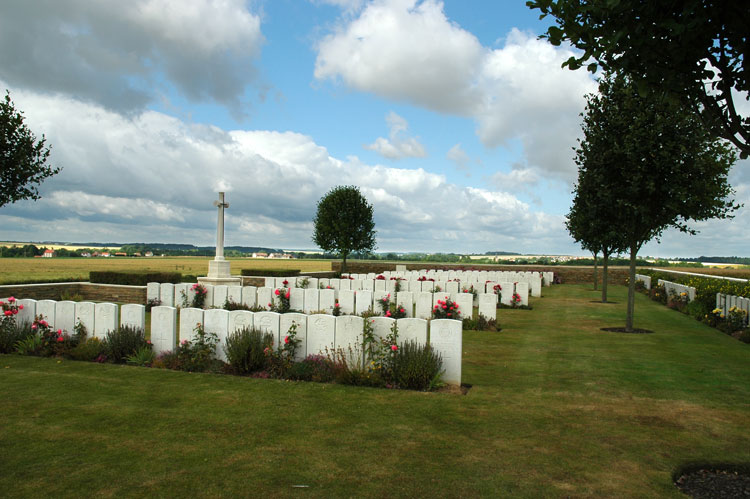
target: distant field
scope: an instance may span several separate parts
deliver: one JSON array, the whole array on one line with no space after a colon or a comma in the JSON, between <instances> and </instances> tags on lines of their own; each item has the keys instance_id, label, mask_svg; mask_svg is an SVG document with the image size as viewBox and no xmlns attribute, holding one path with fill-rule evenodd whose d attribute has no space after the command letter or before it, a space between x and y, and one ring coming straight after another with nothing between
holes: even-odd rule
<instances>
[{"instance_id":1,"label":"distant field","mask_svg":"<svg viewBox=\"0 0 750 499\"><path fill-rule=\"evenodd\" d=\"M700 266L698 267L690 268L686 267L664 268L660 268L657 270L672 270L676 271L723 276L746 279L750 279L750 267L746 266L738 268L726 268L704 267Z\"/></svg>"},{"instance_id":2,"label":"distant field","mask_svg":"<svg viewBox=\"0 0 750 499\"><path fill-rule=\"evenodd\" d=\"M177 271L184 275L207 275L209 257L155 257L151 258L0 258L0 284L6 284L29 281L56 280L71 278L80 279L88 279L89 271ZM299 269L303 271L331 271L331 262L327 260L283 260L236 258L230 258L233 274L239 274L242 269L251 268L266 269L270 268Z\"/></svg>"},{"instance_id":3,"label":"distant field","mask_svg":"<svg viewBox=\"0 0 750 499\"><path fill-rule=\"evenodd\" d=\"M55 249L53 250L64 249L73 251L78 249L87 248L95 249L98 251L107 251L105 250L115 251L119 250L120 246L97 247L93 247L82 245L68 245L25 242L0 242L0 246L11 247L22 247L26 245L33 245L42 248Z\"/></svg>"}]
</instances>

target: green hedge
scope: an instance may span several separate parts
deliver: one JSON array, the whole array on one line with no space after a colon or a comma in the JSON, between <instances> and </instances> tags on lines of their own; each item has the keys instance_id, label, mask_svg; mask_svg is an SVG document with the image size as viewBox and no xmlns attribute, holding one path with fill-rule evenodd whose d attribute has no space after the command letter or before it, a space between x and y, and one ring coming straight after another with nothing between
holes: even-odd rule
<instances>
[{"instance_id":1,"label":"green hedge","mask_svg":"<svg viewBox=\"0 0 750 499\"><path fill-rule=\"evenodd\" d=\"M144 286L149 282L170 283L178 283L182 282L182 275L178 272L125 272L103 271L90 271L89 282L94 283Z\"/></svg>"},{"instance_id":2,"label":"green hedge","mask_svg":"<svg viewBox=\"0 0 750 499\"><path fill-rule=\"evenodd\" d=\"M301 274L301 270L297 269L241 269L241 275L244 276L277 277L295 277Z\"/></svg>"}]
</instances>

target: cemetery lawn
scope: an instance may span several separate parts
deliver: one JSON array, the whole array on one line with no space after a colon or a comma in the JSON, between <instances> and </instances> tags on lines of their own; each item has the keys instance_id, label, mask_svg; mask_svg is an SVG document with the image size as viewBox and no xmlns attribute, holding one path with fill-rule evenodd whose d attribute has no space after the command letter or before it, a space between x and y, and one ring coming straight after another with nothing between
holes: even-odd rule
<instances>
[{"instance_id":1,"label":"cemetery lawn","mask_svg":"<svg viewBox=\"0 0 750 499\"><path fill-rule=\"evenodd\" d=\"M208 272L208 263L213 257L177 257L127 258L123 257L107 258L6 258L0 259L0 284L5 284L29 282L48 282L69 279L88 280L90 271L138 271L179 272L184 275L203 276ZM231 262L232 274L240 274L242 269L298 269L306 272L331 270L331 261L307 259L295 260L236 258L228 258Z\"/></svg>"},{"instance_id":2,"label":"cemetery lawn","mask_svg":"<svg viewBox=\"0 0 750 499\"><path fill-rule=\"evenodd\" d=\"M750 464L750 346L637 295L635 327L653 330L654 334L603 333L599 328L624 325L625 287L611 286L611 304L590 303L598 294L582 284L544 288L544 298L532 300L533 310L499 310L502 332L464 332L463 380L473 386L467 395L413 392L199 374L0 354L0 470L0 488L4 497L76 496L212 496L337 497L341 496L496 497L683 497L672 484L672 472L689 462Z\"/></svg>"}]
</instances>

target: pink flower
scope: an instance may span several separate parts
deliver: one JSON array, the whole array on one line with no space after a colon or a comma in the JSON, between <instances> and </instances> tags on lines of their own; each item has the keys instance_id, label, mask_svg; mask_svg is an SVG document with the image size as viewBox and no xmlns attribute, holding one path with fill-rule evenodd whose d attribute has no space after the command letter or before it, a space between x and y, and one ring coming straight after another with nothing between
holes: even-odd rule
<instances>
[{"instance_id":1,"label":"pink flower","mask_svg":"<svg viewBox=\"0 0 750 499\"><path fill-rule=\"evenodd\" d=\"M61 336L60 336L57 338L57 342L63 342L64 340L65 339Z\"/></svg>"},{"instance_id":2,"label":"pink flower","mask_svg":"<svg viewBox=\"0 0 750 499\"><path fill-rule=\"evenodd\" d=\"M24 305L22 304L21 303L18 307L19 310L23 310L24 309Z\"/></svg>"},{"instance_id":3,"label":"pink flower","mask_svg":"<svg viewBox=\"0 0 750 499\"><path fill-rule=\"evenodd\" d=\"M183 340L182 339L181 344L184 345L188 344L188 340Z\"/></svg>"},{"instance_id":4,"label":"pink flower","mask_svg":"<svg viewBox=\"0 0 750 499\"><path fill-rule=\"evenodd\" d=\"M286 299L289 299L290 297L290 291L287 291L286 295L285 296Z\"/></svg>"},{"instance_id":5,"label":"pink flower","mask_svg":"<svg viewBox=\"0 0 750 499\"><path fill-rule=\"evenodd\" d=\"M63 330L59 329L57 330L57 334L61 336L62 335L62 331Z\"/></svg>"},{"instance_id":6,"label":"pink flower","mask_svg":"<svg viewBox=\"0 0 750 499\"><path fill-rule=\"evenodd\" d=\"M340 305L339 303L335 303L334 306L335 307L337 308L341 306Z\"/></svg>"},{"instance_id":7,"label":"pink flower","mask_svg":"<svg viewBox=\"0 0 750 499\"><path fill-rule=\"evenodd\" d=\"M32 324L31 328L34 330L38 329L37 328L37 324Z\"/></svg>"},{"instance_id":8,"label":"pink flower","mask_svg":"<svg viewBox=\"0 0 750 499\"><path fill-rule=\"evenodd\" d=\"M286 286L290 283L289 282L288 280L284 280L283 283L284 286Z\"/></svg>"},{"instance_id":9,"label":"pink flower","mask_svg":"<svg viewBox=\"0 0 750 499\"><path fill-rule=\"evenodd\" d=\"M41 325L45 327L47 327L49 324L44 320L42 320L38 323Z\"/></svg>"},{"instance_id":10,"label":"pink flower","mask_svg":"<svg viewBox=\"0 0 750 499\"><path fill-rule=\"evenodd\" d=\"M272 307L272 303L269 302L267 306L270 308Z\"/></svg>"},{"instance_id":11,"label":"pink flower","mask_svg":"<svg viewBox=\"0 0 750 499\"><path fill-rule=\"evenodd\" d=\"M435 305L434 308L436 310L440 307L437 305Z\"/></svg>"},{"instance_id":12,"label":"pink flower","mask_svg":"<svg viewBox=\"0 0 750 499\"><path fill-rule=\"evenodd\" d=\"M446 305L442 305L442 309L446 310L447 308L447 306Z\"/></svg>"},{"instance_id":13,"label":"pink flower","mask_svg":"<svg viewBox=\"0 0 750 499\"><path fill-rule=\"evenodd\" d=\"M286 336L284 340L285 344L288 344L289 342L289 336Z\"/></svg>"},{"instance_id":14,"label":"pink flower","mask_svg":"<svg viewBox=\"0 0 750 499\"><path fill-rule=\"evenodd\" d=\"M13 303L15 300L16 299L12 296L8 298L8 302L10 303Z\"/></svg>"},{"instance_id":15,"label":"pink flower","mask_svg":"<svg viewBox=\"0 0 750 499\"><path fill-rule=\"evenodd\" d=\"M149 340L148 340L145 342L149 345L152 345L152 342Z\"/></svg>"},{"instance_id":16,"label":"pink flower","mask_svg":"<svg viewBox=\"0 0 750 499\"><path fill-rule=\"evenodd\" d=\"M391 345L391 350L394 351L394 352L398 350L398 349L397 345Z\"/></svg>"},{"instance_id":17,"label":"pink flower","mask_svg":"<svg viewBox=\"0 0 750 499\"><path fill-rule=\"evenodd\" d=\"M7 311L4 311L4 315L7 316L13 315L11 314L13 313L9 310L5 310Z\"/></svg>"},{"instance_id":18,"label":"pink flower","mask_svg":"<svg viewBox=\"0 0 750 499\"><path fill-rule=\"evenodd\" d=\"M275 295L278 296L280 295L280 290L278 289L275 290Z\"/></svg>"},{"instance_id":19,"label":"pink flower","mask_svg":"<svg viewBox=\"0 0 750 499\"><path fill-rule=\"evenodd\" d=\"M403 313L406 311L402 308L400 308L400 312Z\"/></svg>"},{"instance_id":20,"label":"pink flower","mask_svg":"<svg viewBox=\"0 0 750 499\"><path fill-rule=\"evenodd\" d=\"M447 314L448 317L451 317L452 314L449 312Z\"/></svg>"},{"instance_id":21,"label":"pink flower","mask_svg":"<svg viewBox=\"0 0 750 499\"><path fill-rule=\"evenodd\" d=\"M391 314L390 310L388 310L385 315L386 317L390 317L391 315Z\"/></svg>"}]
</instances>

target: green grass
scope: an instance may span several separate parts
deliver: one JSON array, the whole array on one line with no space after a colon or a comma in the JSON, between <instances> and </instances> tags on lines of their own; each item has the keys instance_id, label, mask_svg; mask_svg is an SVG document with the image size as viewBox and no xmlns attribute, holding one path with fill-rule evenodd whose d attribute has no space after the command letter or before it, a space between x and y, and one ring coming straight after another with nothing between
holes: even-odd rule
<instances>
[{"instance_id":1,"label":"green grass","mask_svg":"<svg viewBox=\"0 0 750 499\"><path fill-rule=\"evenodd\" d=\"M68 496L277 496L560 497L681 497L672 484L672 471L693 461L750 463L750 347L638 295L635 326L656 331L648 336L601 332L599 327L624 325L625 288L612 286L613 306L589 302L598 296L585 286L564 285L545 289L545 297L532 302L534 310L499 310L501 332L464 332L463 379L473 386L466 397L451 393L424 393L186 373L15 356L0 356L0 489L5 497Z\"/></svg>"},{"instance_id":2,"label":"green grass","mask_svg":"<svg viewBox=\"0 0 750 499\"><path fill-rule=\"evenodd\" d=\"M90 271L134 271L179 272L184 275L206 276L210 257L178 257L126 258L0 258L0 284L8 284L32 280L36 282L48 282L68 278L88 279ZM295 260L230 258L232 274L239 275L242 269L291 268L308 272L315 271L331 271L331 260Z\"/></svg>"}]
</instances>

